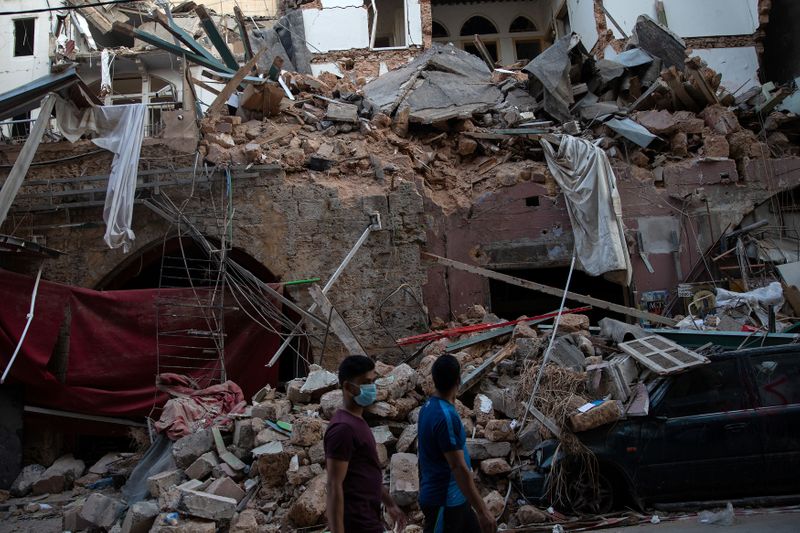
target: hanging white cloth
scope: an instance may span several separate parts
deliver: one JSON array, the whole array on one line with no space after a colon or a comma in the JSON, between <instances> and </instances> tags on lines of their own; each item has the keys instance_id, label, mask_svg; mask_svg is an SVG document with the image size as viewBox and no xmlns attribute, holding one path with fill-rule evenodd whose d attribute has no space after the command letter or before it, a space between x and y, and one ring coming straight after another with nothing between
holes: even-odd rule
<instances>
[{"instance_id":1,"label":"hanging white cloth","mask_svg":"<svg viewBox=\"0 0 800 533\"><path fill-rule=\"evenodd\" d=\"M96 134L92 142L98 146L114 153L104 208L104 219L106 226L104 241L112 248L122 247L124 252L128 252L135 237L132 227L132 219L138 171L138 165L145 127L146 109L145 104L137 104L106 106L97 106L80 111L70 102L59 98L56 104L56 112L59 130L70 142L74 142L87 133Z\"/></svg>"},{"instance_id":2,"label":"hanging white cloth","mask_svg":"<svg viewBox=\"0 0 800 533\"><path fill-rule=\"evenodd\" d=\"M624 232L620 199L613 170L604 151L586 140L563 134L557 152L545 138L540 141L551 173L563 191L573 229L576 251L582 270L595 277L609 272L624 271L624 283L630 285L632 269Z\"/></svg>"}]
</instances>

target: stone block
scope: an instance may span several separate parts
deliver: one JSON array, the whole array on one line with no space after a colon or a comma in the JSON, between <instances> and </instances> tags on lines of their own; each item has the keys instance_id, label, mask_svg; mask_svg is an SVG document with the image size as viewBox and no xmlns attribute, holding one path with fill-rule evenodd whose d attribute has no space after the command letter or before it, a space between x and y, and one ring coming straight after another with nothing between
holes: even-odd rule
<instances>
[{"instance_id":1,"label":"stone block","mask_svg":"<svg viewBox=\"0 0 800 533\"><path fill-rule=\"evenodd\" d=\"M531 505L524 505L519 508L516 514L517 522L522 526L546 522L549 520L548 515L544 512Z\"/></svg>"},{"instance_id":2,"label":"stone block","mask_svg":"<svg viewBox=\"0 0 800 533\"><path fill-rule=\"evenodd\" d=\"M241 487L230 478L226 476L215 480L206 488L204 492L233 499L238 503L244 498L245 492Z\"/></svg>"},{"instance_id":3,"label":"stone block","mask_svg":"<svg viewBox=\"0 0 800 533\"><path fill-rule=\"evenodd\" d=\"M340 388L324 393L320 399L320 415L328 421L338 409L342 407L343 397L343 393Z\"/></svg>"},{"instance_id":4,"label":"stone block","mask_svg":"<svg viewBox=\"0 0 800 533\"><path fill-rule=\"evenodd\" d=\"M719 135L727 135L741 130L741 126L734 112L720 105L713 105L705 108L700 115L704 120L706 126Z\"/></svg>"},{"instance_id":5,"label":"stone block","mask_svg":"<svg viewBox=\"0 0 800 533\"><path fill-rule=\"evenodd\" d=\"M459 155L464 156L472 155L476 150L478 145L476 140L465 136L461 136L458 141L457 147L457 151Z\"/></svg>"},{"instance_id":6,"label":"stone block","mask_svg":"<svg viewBox=\"0 0 800 533\"><path fill-rule=\"evenodd\" d=\"M297 378L290 381L286 384L287 393L287 397L292 404L306 404L310 403L311 399L310 393L301 391L305 381L303 378Z\"/></svg>"},{"instance_id":7,"label":"stone block","mask_svg":"<svg viewBox=\"0 0 800 533\"><path fill-rule=\"evenodd\" d=\"M289 440L289 437L272 429L268 427L259 432L256 437L255 442L255 447L259 447L264 444L276 441L285 441Z\"/></svg>"},{"instance_id":8,"label":"stone block","mask_svg":"<svg viewBox=\"0 0 800 533\"><path fill-rule=\"evenodd\" d=\"M393 445L397 442L397 438L393 434L389 426L383 425L381 426L372 427L371 430L377 444L382 444L388 447Z\"/></svg>"},{"instance_id":9,"label":"stone block","mask_svg":"<svg viewBox=\"0 0 800 533\"><path fill-rule=\"evenodd\" d=\"M80 512L85 500L79 500L69 504L62 509L62 531L80 531L89 529L92 525L80 518Z\"/></svg>"},{"instance_id":10,"label":"stone block","mask_svg":"<svg viewBox=\"0 0 800 533\"><path fill-rule=\"evenodd\" d=\"M385 468L389 462L389 457L388 450L386 446L382 444L376 444L376 450L378 458L379 463L381 468Z\"/></svg>"},{"instance_id":11,"label":"stone block","mask_svg":"<svg viewBox=\"0 0 800 533\"><path fill-rule=\"evenodd\" d=\"M208 162L214 165L221 165L231 160L231 155L229 151L217 144L209 144L207 147L207 151L205 158Z\"/></svg>"},{"instance_id":12,"label":"stone block","mask_svg":"<svg viewBox=\"0 0 800 533\"><path fill-rule=\"evenodd\" d=\"M670 149L673 155L680 157L687 157L689 153L688 144L688 138L686 133L680 131L675 133L672 137L670 141Z\"/></svg>"},{"instance_id":13,"label":"stone block","mask_svg":"<svg viewBox=\"0 0 800 533\"><path fill-rule=\"evenodd\" d=\"M563 314L560 318L558 330L559 333L571 333L589 329L590 325L590 321L588 316L580 314Z\"/></svg>"},{"instance_id":14,"label":"stone block","mask_svg":"<svg viewBox=\"0 0 800 533\"><path fill-rule=\"evenodd\" d=\"M507 474L511 471L511 467L505 459L501 458L492 458L481 461L480 466L480 470L485 474L492 476Z\"/></svg>"},{"instance_id":15,"label":"stone block","mask_svg":"<svg viewBox=\"0 0 800 533\"><path fill-rule=\"evenodd\" d=\"M202 479L206 478L219 463L218 459L214 451L210 451L203 454L188 467L185 471L186 476L192 479L202 480Z\"/></svg>"},{"instance_id":16,"label":"stone block","mask_svg":"<svg viewBox=\"0 0 800 533\"><path fill-rule=\"evenodd\" d=\"M637 113L634 120L656 135L662 135L671 134L677 128L676 120L670 112L665 110L658 111L654 110L650 110Z\"/></svg>"},{"instance_id":17,"label":"stone block","mask_svg":"<svg viewBox=\"0 0 800 533\"><path fill-rule=\"evenodd\" d=\"M317 476L309 482L302 494L298 497L292 505L288 515L290 520L298 527L310 527L319 523L325 513L326 509L326 488L327 478L325 473Z\"/></svg>"},{"instance_id":18,"label":"stone block","mask_svg":"<svg viewBox=\"0 0 800 533\"><path fill-rule=\"evenodd\" d=\"M180 507L181 511L196 517L203 518L216 521L221 520L230 520L234 515L236 511L237 503L235 499L203 492L192 490L182 490L181 494Z\"/></svg>"},{"instance_id":19,"label":"stone block","mask_svg":"<svg viewBox=\"0 0 800 533\"><path fill-rule=\"evenodd\" d=\"M730 147L728 142L724 135L706 133L703 137L703 152L706 157L726 158L730 157Z\"/></svg>"},{"instance_id":20,"label":"stone block","mask_svg":"<svg viewBox=\"0 0 800 533\"><path fill-rule=\"evenodd\" d=\"M32 489L35 483L47 469L43 466L38 464L31 464L33 465L28 465L23 468L13 483L10 489L11 496L20 497L27 495Z\"/></svg>"},{"instance_id":21,"label":"stone block","mask_svg":"<svg viewBox=\"0 0 800 533\"><path fill-rule=\"evenodd\" d=\"M151 497L158 498L162 492L179 483L183 478L183 472L180 470L169 470L150 476L147 480L147 484Z\"/></svg>"},{"instance_id":22,"label":"stone block","mask_svg":"<svg viewBox=\"0 0 800 533\"><path fill-rule=\"evenodd\" d=\"M134 504L129 508L122 525L121 533L147 533L150 529L159 513L159 508L156 502L152 501L142 501Z\"/></svg>"},{"instance_id":23,"label":"stone block","mask_svg":"<svg viewBox=\"0 0 800 533\"><path fill-rule=\"evenodd\" d=\"M302 387L300 392L309 395L312 401L316 401L320 399L322 395L338 387L339 384L337 375L322 368L318 367L309 373Z\"/></svg>"},{"instance_id":24,"label":"stone block","mask_svg":"<svg viewBox=\"0 0 800 533\"><path fill-rule=\"evenodd\" d=\"M176 523L173 526L169 521L167 512L158 515L149 533L216 533L217 528L214 521L210 521L200 520L188 517L179 517Z\"/></svg>"},{"instance_id":25,"label":"stone block","mask_svg":"<svg viewBox=\"0 0 800 533\"><path fill-rule=\"evenodd\" d=\"M290 441L293 444L301 446L310 446L322 440L325 427L323 422L320 418L314 417L297 417L292 425L292 435Z\"/></svg>"},{"instance_id":26,"label":"stone block","mask_svg":"<svg viewBox=\"0 0 800 533\"><path fill-rule=\"evenodd\" d=\"M326 459L325 457L324 442L320 441L311 446L308 451L309 461L313 464L324 464Z\"/></svg>"},{"instance_id":27,"label":"stone block","mask_svg":"<svg viewBox=\"0 0 800 533\"><path fill-rule=\"evenodd\" d=\"M499 492L495 490L486 495L483 499L490 513L497 519L500 517L505 507L505 499Z\"/></svg>"},{"instance_id":28,"label":"stone block","mask_svg":"<svg viewBox=\"0 0 800 533\"><path fill-rule=\"evenodd\" d=\"M177 440L173 445L172 451L176 466L183 469L188 467L199 457L213 448L214 444L213 436L210 429L204 429L183 437Z\"/></svg>"},{"instance_id":29,"label":"stone block","mask_svg":"<svg viewBox=\"0 0 800 533\"><path fill-rule=\"evenodd\" d=\"M389 489L392 497L399 506L408 506L414 504L417 500L419 493L418 460L416 454L405 453L396 453L391 457L390 474L390 482Z\"/></svg>"},{"instance_id":30,"label":"stone block","mask_svg":"<svg viewBox=\"0 0 800 533\"><path fill-rule=\"evenodd\" d=\"M379 401L366 408L366 412L376 417L393 419L397 417L398 411L396 407L390 403L385 401Z\"/></svg>"},{"instance_id":31,"label":"stone block","mask_svg":"<svg viewBox=\"0 0 800 533\"><path fill-rule=\"evenodd\" d=\"M264 420L260 417L236 420L233 439L233 445L237 447L249 450L255 447L255 443L257 434L264 429Z\"/></svg>"},{"instance_id":32,"label":"stone block","mask_svg":"<svg viewBox=\"0 0 800 533\"><path fill-rule=\"evenodd\" d=\"M292 409L292 403L287 399L275 399L261 402L253 406L251 412L252 416L264 420L281 420L291 413Z\"/></svg>"},{"instance_id":33,"label":"stone block","mask_svg":"<svg viewBox=\"0 0 800 533\"><path fill-rule=\"evenodd\" d=\"M209 143L218 145L225 149L230 149L236 146L236 144L233 138L230 134L226 133L215 133L206 134L205 139L209 141Z\"/></svg>"},{"instance_id":34,"label":"stone block","mask_svg":"<svg viewBox=\"0 0 800 533\"><path fill-rule=\"evenodd\" d=\"M83 461L76 459L70 454L59 458L48 468L44 471L34 483L32 487L32 494L37 495L48 493L58 493L71 488L75 480L81 477L85 469L85 465Z\"/></svg>"},{"instance_id":35,"label":"stone block","mask_svg":"<svg viewBox=\"0 0 800 533\"><path fill-rule=\"evenodd\" d=\"M515 435L509 420L499 420L495 419L487 422L484 429L484 435L488 440L496 442L505 441L515 441Z\"/></svg>"},{"instance_id":36,"label":"stone block","mask_svg":"<svg viewBox=\"0 0 800 533\"><path fill-rule=\"evenodd\" d=\"M494 442L481 438L467 438L466 443L467 449L471 459L478 461L492 458L507 457L511 451L511 444L508 442Z\"/></svg>"},{"instance_id":37,"label":"stone block","mask_svg":"<svg viewBox=\"0 0 800 533\"><path fill-rule=\"evenodd\" d=\"M416 441L418 433L418 427L416 423L412 423L405 427L397 441L396 446L396 451L401 453L411 451L416 449Z\"/></svg>"},{"instance_id":38,"label":"stone block","mask_svg":"<svg viewBox=\"0 0 800 533\"><path fill-rule=\"evenodd\" d=\"M108 474L112 465L116 462L121 460L125 457L119 453L112 452L105 455L87 470L90 473L102 476Z\"/></svg>"},{"instance_id":39,"label":"stone block","mask_svg":"<svg viewBox=\"0 0 800 533\"><path fill-rule=\"evenodd\" d=\"M90 528L109 529L117 521L127 505L123 502L100 493L93 493L86 499L77 516L85 523L90 524Z\"/></svg>"},{"instance_id":40,"label":"stone block","mask_svg":"<svg viewBox=\"0 0 800 533\"><path fill-rule=\"evenodd\" d=\"M495 415L492 400L487 396L483 394L477 394L474 399L473 410L478 425L486 425L491 420L493 420ZM470 418L467 414L461 415L462 420L468 418Z\"/></svg>"},{"instance_id":41,"label":"stone block","mask_svg":"<svg viewBox=\"0 0 800 533\"><path fill-rule=\"evenodd\" d=\"M300 466L295 470L291 470L287 471L287 479L290 484L295 486L304 485L314 478L316 474L312 470L310 466Z\"/></svg>"},{"instance_id":42,"label":"stone block","mask_svg":"<svg viewBox=\"0 0 800 533\"><path fill-rule=\"evenodd\" d=\"M289 466L290 458L289 454L285 451L282 443L278 441L266 444L254 450L253 454L256 459L256 466L260 476L265 485L272 487L276 487L282 485L285 481L285 475Z\"/></svg>"},{"instance_id":43,"label":"stone block","mask_svg":"<svg viewBox=\"0 0 800 533\"><path fill-rule=\"evenodd\" d=\"M417 372L408 365L404 363L394 368L384 377L379 378L375 382L377 389L377 398L379 401L399 399L415 388L417 384Z\"/></svg>"}]
</instances>

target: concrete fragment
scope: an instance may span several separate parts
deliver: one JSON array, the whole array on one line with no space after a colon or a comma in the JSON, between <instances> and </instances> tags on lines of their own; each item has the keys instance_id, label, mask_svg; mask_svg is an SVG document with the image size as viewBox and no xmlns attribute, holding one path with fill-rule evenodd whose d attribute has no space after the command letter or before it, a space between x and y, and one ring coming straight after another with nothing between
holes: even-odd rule
<instances>
[{"instance_id":1,"label":"concrete fragment","mask_svg":"<svg viewBox=\"0 0 800 533\"><path fill-rule=\"evenodd\" d=\"M66 505L62 511L62 531L79 531L89 529L92 525L80 518L80 512L85 500L77 500Z\"/></svg>"},{"instance_id":2,"label":"concrete fragment","mask_svg":"<svg viewBox=\"0 0 800 533\"><path fill-rule=\"evenodd\" d=\"M286 384L287 397L292 404L308 404L311 400L311 394L302 391L305 380L301 378L297 378L290 381Z\"/></svg>"},{"instance_id":3,"label":"concrete fragment","mask_svg":"<svg viewBox=\"0 0 800 533\"><path fill-rule=\"evenodd\" d=\"M509 455L511 451L511 444L508 442L494 442L487 439L479 438L467 438L466 443L467 449L471 459L478 461L492 458L505 457Z\"/></svg>"},{"instance_id":4,"label":"concrete fragment","mask_svg":"<svg viewBox=\"0 0 800 533\"><path fill-rule=\"evenodd\" d=\"M358 107L352 104L341 102L329 102L326 113L325 118L329 120L343 122L354 123L358 123Z\"/></svg>"},{"instance_id":5,"label":"concrete fragment","mask_svg":"<svg viewBox=\"0 0 800 533\"><path fill-rule=\"evenodd\" d=\"M202 455L189 466L185 471L186 476L192 479L196 479L201 480L207 477L219 463L215 451L209 451Z\"/></svg>"},{"instance_id":6,"label":"concrete fragment","mask_svg":"<svg viewBox=\"0 0 800 533\"><path fill-rule=\"evenodd\" d=\"M267 520L263 513L255 509L246 509L238 514L232 522L228 533L259 533L263 531L273 531L264 528L263 529L259 522L266 524Z\"/></svg>"},{"instance_id":7,"label":"concrete fragment","mask_svg":"<svg viewBox=\"0 0 800 533\"><path fill-rule=\"evenodd\" d=\"M393 405L385 401L380 401L373 404L366 408L366 412L377 417L381 418L385 418L394 419L398 414L397 408Z\"/></svg>"},{"instance_id":8,"label":"concrete fragment","mask_svg":"<svg viewBox=\"0 0 800 533\"><path fill-rule=\"evenodd\" d=\"M23 468L13 483L10 489L11 496L20 497L27 495L31 490L35 483L47 469L43 466L38 464L31 464L33 465L28 465Z\"/></svg>"},{"instance_id":9,"label":"concrete fragment","mask_svg":"<svg viewBox=\"0 0 800 533\"><path fill-rule=\"evenodd\" d=\"M237 501L231 498L193 490L182 490L181 494L180 507L181 511L196 517L212 520L230 520L234 515L236 511Z\"/></svg>"},{"instance_id":10,"label":"concrete fragment","mask_svg":"<svg viewBox=\"0 0 800 533\"><path fill-rule=\"evenodd\" d=\"M214 165L221 165L230 161L232 156L228 150L215 143L207 145L207 151L205 157L206 161Z\"/></svg>"},{"instance_id":11,"label":"concrete fragment","mask_svg":"<svg viewBox=\"0 0 800 533\"><path fill-rule=\"evenodd\" d=\"M476 422L479 425L484 425L494 418L493 402L489 397L483 394L476 394L474 401L473 410L475 414ZM462 420L469 417L467 413L461 415Z\"/></svg>"},{"instance_id":12,"label":"concrete fragment","mask_svg":"<svg viewBox=\"0 0 800 533\"><path fill-rule=\"evenodd\" d=\"M108 473L111 465L116 462L124 458L121 454L113 452L106 454L99 460L93 465L89 468L88 472L93 474L104 475Z\"/></svg>"},{"instance_id":13,"label":"concrete fragment","mask_svg":"<svg viewBox=\"0 0 800 533\"><path fill-rule=\"evenodd\" d=\"M305 417L297 417L292 425L292 435L290 441L293 444L301 446L310 446L322 439L324 432L325 426L322 420L316 417Z\"/></svg>"},{"instance_id":14,"label":"concrete fragment","mask_svg":"<svg viewBox=\"0 0 800 533\"><path fill-rule=\"evenodd\" d=\"M259 418L263 420L281 420L291 413L292 407L292 403L287 399L274 399L272 400L266 400L253 406L251 410L251 415L256 418Z\"/></svg>"},{"instance_id":15,"label":"concrete fragment","mask_svg":"<svg viewBox=\"0 0 800 533\"><path fill-rule=\"evenodd\" d=\"M495 490L486 495L483 499L490 513L496 518L500 517L505 507L505 499L499 492Z\"/></svg>"},{"instance_id":16,"label":"concrete fragment","mask_svg":"<svg viewBox=\"0 0 800 533\"><path fill-rule=\"evenodd\" d=\"M298 527L309 527L315 525L322 519L326 509L326 488L327 478L324 472L310 481L305 490L295 501L292 505L288 515L290 520Z\"/></svg>"},{"instance_id":17,"label":"concrete fragment","mask_svg":"<svg viewBox=\"0 0 800 533\"><path fill-rule=\"evenodd\" d=\"M204 492L233 499L238 503L244 498L245 492L241 487L230 478L226 476L215 480L206 488Z\"/></svg>"},{"instance_id":18,"label":"concrete fragment","mask_svg":"<svg viewBox=\"0 0 800 533\"><path fill-rule=\"evenodd\" d=\"M213 448L214 444L213 436L210 429L204 429L183 437L173 444L172 452L176 465L180 468L186 468L192 464L196 459Z\"/></svg>"},{"instance_id":19,"label":"concrete fragment","mask_svg":"<svg viewBox=\"0 0 800 533\"><path fill-rule=\"evenodd\" d=\"M495 419L487 422L484 428L484 435L488 440L496 442L505 441L515 441L515 435L509 420L501 420Z\"/></svg>"},{"instance_id":20,"label":"concrete fragment","mask_svg":"<svg viewBox=\"0 0 800 533\"><path fill-rule=\"evenodd\" d=\"M698 117L693 113L689 111L679 111L673 114L673 117L676 122L677 130L689 134L698 134L702 133L705 123L703 119Z\"/></svg>"},{"instance_id":21,"label":"concrete fragment","mask_svg":"<svg viewBox=\"0 0 800 533\"><path fill-rule=\"evenodd\" d=\"M61 457L42 473L32 486L32 494L37 495L48 493L57 493L71 488L75 480L81 477L85 469L85 465L83 461L76 459L70 454Z\"/></svg>"},{"instance_id":22,"label":"concrete fragment","mask_svg":"<svg viewBox=\"0 0 800 533\"><path fill-rule=\"evenodd\" d=\"M517 445L519 450L525 452L532 452L542 441L540 426L537 420L531 423L530 423L521 431L517 437Z\"/></svg>"},{"instance_id":23,"label":"concrete fragment","mask_svg":"<svg viewBox=\"0 0 800 533\"><path fill-rule=\"evenodd\" d=\"M255 447L259 447L267 443L275 441L285 441L290 440L288 436L282 433L277 432L271 428L267 427L259 432L256 437L255 442Z\"/></svg>"},{"instance_id":24,"label":"concrete fragment","mask_svg":"<svg viewBox=\"0 0 800 533\"><path fill-rule=\"evenodd\" d=\"M302 485L307 483L316 476L310 466L299 466L297 470L291 470L287 471L287 479L290 484L296 486Z\"/></svg>"},{"instance_id":25,"label":"concrete fragment","mask_svg":"<svg viewBox=\"0 0 800 533\"><path fill-rule=\"evenodd\" d=\"M150 529L159 513L159 507L155 501L142 501L134 504L129 508L122 525L121 533L147 533Z\"/></svg>"},{"instance_id":26,"label":"concrete fragment","mask_svg":"<svg viewBox=\"0 0 800 533\"><path fill-rule=\"evenodd\" d=\"M656 135L663 135L670 134L677 129L677 125L675 119L669 111L663 110L658 111L654 110L650 110L637 113L634 120L643 126L652 133Z\"/></svg>"},{"instance_id":27,"label":"concrete fragment","mask_svg":"<svg viewBox=\"0 0 800 533\"><path fill-rule=\"evenodd\" d=\"M281 442L271 442L253 450L253 454L257 459L256 466L260 476L265 485L273 487L279 486L285 481L285 475L289 465L290 457Z\"/></svg>"},{"instance_id":28,"label":"concrete fragment","mask_svg":"<svg viewBox=\"0 0 800 533\"><path fill-rule=\"evenodd\" d=\"M396 453L391 458L389 491L392 497L399 506L408 506L414 504L418 498L419 492L418 460L416 454L404 453Z\"/></svg>"},{"instance_id":29,"label":"concrete fragment","mask_svg":"<svg viewBox=\"0 0 800 533\"><path fill-rule=\"evenodd\" d=\"M396 446L396 451L401 453L416 449L416 441L418 433L418 427L416 423L413 423L406 426L397 441Z\"/></svg>"},{"instance_id":30,"label":"concrete fragment","mask_svg":"<svg viewBox=\"0 0 800 533\"><path fill-rule=\"evenodd\" d=\"M533 524L537 524L549 521L548 515L544 512L531 505L524 505L519 508L516 514L517 522L522 526Z\"/></svg>"},{"instance_id":31,"label":"concrete fragment","mask_svg":"<svg viewBox=\"0 0 800 533\"><path fill-rule=\"evenodd\" d=\"M161 493L170 487L179 483L183 478L183 472L179 470L169 470L150 476L147 480L147 484L151 497L158 498Z\"/></svg>"},{"instance_id":32,"label":"concrete fragment","mask_svg":"<svg viewBox=\"0 0 800 533\"><path fill-rule=\"evenodd\" d=\"M481 461L480 466L480 470L485 474L492 476L506 474L511 471L511 467L505 459L501 458L492 458Z\"/></svg>"},{"instance_id":33,"label":"concrete fragment","mask_svg":"<svg viewBox=\"0 0 800 533\"><path fill-rule=\"evenodd\" d=\"M249 419L236 420L233 439L234 446L248 450L255 447L255 440L258 433L264 429L264 421L259 417L254 417Z\"/></svg>"},{"instance_id":34,"label":"concrete fragment","mask_svg":"<svg viewBox=\"0 0 800 533\"><path fill-rule=\"evenodd\" d=\"M127 505L119 500L107 496L101 493L92 493L86 500L78 514L79 519L90 525L91 528L108 529L115 523Z\"/></svg>"},{"instance_id":35,"label":"concrete fragment","mask_svg":"<svg viewBox=\"0 0 800 533\"><path fill-rule=\"evenodd\" d=\"M688 147L688 138L686 133L680 131L675 133L672 137L670 141L670 149L673 155L680 157L687 157L689 152Z\"/></svg>"},{"instance_id":36,"label":"concrete fragment","mask_svg":"<svg viewBox=\"0 0 800 533\"><path fill-rule=\"evenodd\" d=\"M342 407L343 395L341 388L324 393L320 399L320 413L322 417L328 420L332 417L336 410Z\"/></svg>"},{"instance_id":37,"label":"concrete fragment","mask_svg":"<svg viewBox=\"0 0 800 533\"><path fill-rule=\"evenodd\" d=\"M301 393L305 393L310 395L311 401L316 401L325 393L338 387L339 384L337 375L324 369L317 367L317 369L311 371L307 377L305 382L301 388Z\"/></svg>"},{"instance_id":38,"label":"concrete fragment","mask_svg":"<svg viewBox=\"0 0 800 533\"><path fill-rule=\"evenodd\" d=\"M720 105L712 105L707 107L698 115L704 119L706 126L719 135L727 135L741 130L741 126L734 112Z\"/></svg>"},{"instance_id":39,"label":"concrete fragment","mask_svg":"<svg viewBox=\"0 0 800 533\"><path fill-rule=\"evenodd\" d=\"M459 155L463 156L467 156L473 154L476 150L478 145L476 140L465 136L461 136L458 141L457 147L457 151Z\"/></svg>"},{"instance_id":40,"label":"concrete fragment","mask_svg":"<svg viewBox=\"0 0 800 533\"><path fill-rule=\"evenodd\" d=\"M381 468L385 468L389 463L389 457L388 450L386 446L382 444L376 444L376 449L379 465L380 463Z\"/></svg>"},{"instance_id":41,"label":"concrete fragment","mask_svg":"<svg viewBox=\"0 0 800 533\"><path fill-rule=\"evenodd\" d=\"M724 135L706 133L703 137L703 152L706 157L728 158L730 155L730 147L728 142Z\"/></svg>"},{"instance_id":42,"label":"concrete fragment","mask_svg":"<svg viewBox=\"0 0 800 533\"><path fill-rule=\"evenodd\" d=\"M585 356L581 349L576 345L576 341L569 336L564 336L556 339L550 352L549 360L563 367L578 370L582 370L585 363Z\"/></svg>"},{"instance_id":43,"label":"concrete fragment","mask_svg":"<svg viewBox=\"0 0 800 533\"><path fill-rule=\"evenodd\" d=\"M320 441L311 446L308 451L309 461L313 464L325 464L325 457L324 442Z\"/></svg>"},{"instance_id":44,"label":"concrete fragment","mask_svg":"<svg viewBox=\"0 0 800 533\"><path fill-rule=\"evenodd\" d=\"M229 149L234 148L236 144L233 138L230 134L226 133L214 132L216 133L210 133L205 136L205 138L210 143L218 145L225 149Z\"/></svg>"},{"instance_id":45,"label":"concrete fragment","mask_svg":"<svg viewBox=\"0 0 800 533\"><path fill-rule=\"evenodd\" d=\"M560 317L558 333L571 333L589 329L590 325L590 321L588 316L580 314L564 314Z\"/></svg>"},{"instance_id":46,"label":"concrete fragment","mask_svg":"<svg viewBox=\"0 0 800 533\"><path fill-rule=\"evenodd\" d=\"M377 379L375 383L377 388L377 398L379 401L388 400L393 400L401 398L416 387L417 383L417 372L408 365L404 363L394 368L384 377Z\"/></svg>"},{"instance_id":47,"label":"concrete fragment","mask_svg":"<svg viewBox=\"0 0 800 533\"><path fill-rule=\"evenodd\" d=\"M214 521L199 520L189 517L180 517L177 524L171 526L167 518L168 513L163 513L158 515L149 533L216 533L216 525Z\"/></svg>"},{"instance_id":48,"label":"concrete fragment","mask_svg":"<svg viewBox=\"0 0 800 533\"><path fill-rule=\"evenodd\" d=\"M390 446L394 445L397 441L396 437L393 434L388 426L384 425L371 428L371 430L377 444L382 444L386 446Z\"/></svg>"}]
</instances>

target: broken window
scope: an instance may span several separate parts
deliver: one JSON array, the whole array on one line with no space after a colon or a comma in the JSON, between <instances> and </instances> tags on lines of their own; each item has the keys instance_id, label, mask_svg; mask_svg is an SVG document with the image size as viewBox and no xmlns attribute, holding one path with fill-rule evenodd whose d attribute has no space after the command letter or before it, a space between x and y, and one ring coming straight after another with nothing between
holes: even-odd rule
<instances>
[{"instance_id":1,"label":"broken window","mask_svg":"<svg viewBox=\"0 0 800 533\"><path fill-rule=\"evenodd\" d=\"M679 417L740 410L746 408L745 392L740 382L736 359L729 359L694 369L688 372L676 376L659 408L659 413L671 417Z\"/></svg>"},{"instance_id":2,"label":"broken window","mask_svg":"<svg viewBox=\"0 0 800 533\"><path fill-rule=\"evenodd\" d=\"M466 21L463 25L460 32L460 36L468 36L490 34L497 34L498 32L496 26L489 20L481 16L473 16Z\"/></svg>"},{"instance_id":3,"label":"broken window","mask_svg":"<svg viewBox=\"0 0 800 533\"><path fill-rule=\"evenodd\" d=\"M498 51L497 42L493 41L482 41L494 63L498 61ZM482 57L479 51L477 46L473 43L469 42L465 42L463 48L466 51L478 57Z\"/></svg>"},{"instance_id":4,"label":"broken window","mask_svg":"<svg viewBox=\"0 0 800 533\"><path fill-rule=\"evenodd\" d=\"M794 354L785 353L783 354L774 354L752 357L751 361L762 407L781 406L800 404L800 361Z\"/></svg>"},{"instance_id":5,"label":"broken window","mask_svg":"<svg viewBox=\"0 0 800 533\"><path fill-rule=\"evenodd\" d=\"M449 33L445 27L441 24L433 20L432 25L432 38L436 39L437 38L445 38L449 37Z\"/></svg>"},{"instance_id":6,"label":"broken window","mask_svg":"<svg viewBox=\"0 0 800 533\"><path fill-rule=\"evenodd\" d=\"M539 55L542 51L542 41L539 39L514 39L515 60L520 61L530 61Z\"/></svg>"},{"instance_id":7,"label":"broken window","mask_svg":"<svg viewBox=\"0 0 800 533\"><path fill-rule=\"evenodd\" d=\"M34 54L34 41L35 19L31 18L14 20L14 57L31 56Z\"/></svg>"},{"instance_id":8,"label":"broken window","mask_svg":"<svg viewBox=\"0 0 800 533\"><path fill-rule=\"evenodd\" d=\"M513 20L509 27L509 33L526 32L536 32L537 30L536 26L531 20L526 17L520 16Z\"/></svg>"},{"instance_id":9,"label":"broken window","mask_svg":"<svg viewBox=\"0 0 800 533\"><path fill-rule=\"evenodd\" d=\"M375 9L371 21L373 36L372 48L406 47L406 28L405 5L404 0L376 0L372 3Z\"/></svg>"}]
</instances>

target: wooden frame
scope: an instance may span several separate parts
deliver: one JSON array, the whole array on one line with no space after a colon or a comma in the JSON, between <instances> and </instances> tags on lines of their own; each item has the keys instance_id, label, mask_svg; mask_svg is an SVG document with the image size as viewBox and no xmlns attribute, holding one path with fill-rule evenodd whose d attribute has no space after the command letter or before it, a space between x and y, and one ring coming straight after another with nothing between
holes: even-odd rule
<instances>
[{"instance_id":1,"label":"wooden frame","mask_svg":"<svg viewBox=\"0 0 800 533\"><path fill-rule=\"evenodd\" d=\"M653 335L621 343L617 346L626 353L632 356L645 367L659 375L668 375L680 372L692 367L705 364L709 362L707 358L687 349L660 335Z\"/></svg>"}]
</instances>

